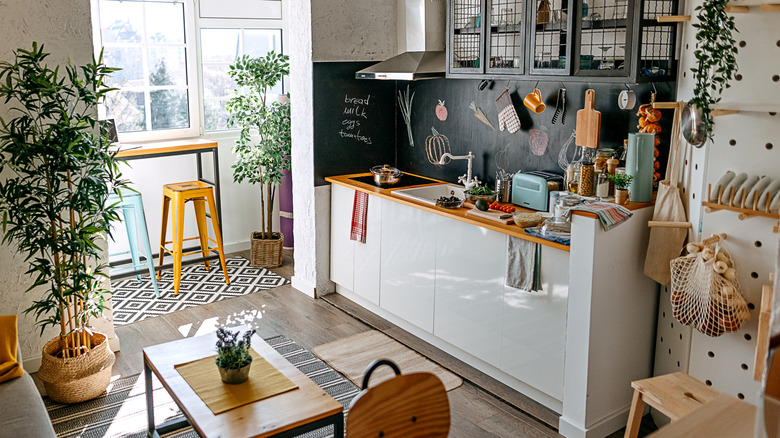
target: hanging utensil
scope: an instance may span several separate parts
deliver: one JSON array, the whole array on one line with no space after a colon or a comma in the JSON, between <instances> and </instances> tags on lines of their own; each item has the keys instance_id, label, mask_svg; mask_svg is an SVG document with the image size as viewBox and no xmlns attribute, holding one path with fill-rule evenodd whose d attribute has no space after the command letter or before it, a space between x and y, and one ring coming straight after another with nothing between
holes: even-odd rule
<instances>
[{"instance_id":1,"label":"hanging utensil","mask_svg":"<svg viewBox=\"0 0 780 438\"><path fill-rule=\"evenodd\" d=\"M682 132L685 139L688 143L698 148L703 146L707 139L707 134L701 109L689 102L682 110Z\"/></svg>"},{"instance_id":2,"label":"hanging utensil","mask_svg":"<svg viewBox=\"0 0 780 438\"><path fill-rule=\"evenodd\" d=\"M575 144L579 146L584 146L590 148L598 148L599 144L601 128L601 113L594 108L595 96L595 89L587 89L585 96L585 100L584 109L577 111L576 136Z\"/></svg>"},{"instance_id":3,"label":"hanging utensil","mask_svg":"<svg viewBox=\"0 0 780 438\"><path fill-rule=\"evenodd\" d=\"M551 121L552 124L555 124L557 122L557 118L562 114L562 123L565 123L566 107L566 88L565 87L558 89L558 94L556 104L555 111Z\"/></svg>"}]
</instances>

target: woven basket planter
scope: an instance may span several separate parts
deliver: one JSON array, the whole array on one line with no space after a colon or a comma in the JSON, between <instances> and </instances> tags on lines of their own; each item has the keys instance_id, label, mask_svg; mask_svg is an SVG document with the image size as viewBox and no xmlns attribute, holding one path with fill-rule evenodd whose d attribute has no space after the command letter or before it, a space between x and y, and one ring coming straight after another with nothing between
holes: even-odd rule
<instances>
[{"instance_id":1,"label":"woven basket planter","mask_svg":"<svg viewBox=\"0 0 780 438\"><path fill-rule=\"evenodd\" d=\"M110 350L106 335L93 331L92 344L96 346L84 355L70 358L60 358L55 355L61 350L59 336L51 340L43 347L43 354L41 366L37 374L39 378L43 381L44 387L50 398L57 402L71 404L92 399L102 394L108 386L110 382L112 366L115 360L115 354Z\"/></svg>"},{"instance_id":2,"label":"woven basket planter","mask_svg":"<svg viewBox=\"0 0 780 438\"><path fill-rule=\"evenodd\" d=\"M256 267L278 267L282 265L283 234L279 232L273 232L271 238L266 239L260 238L264 233L257 232L253 232L251 236L251 247L250 258L251 266Z\"/></svg>"}]
</instances>

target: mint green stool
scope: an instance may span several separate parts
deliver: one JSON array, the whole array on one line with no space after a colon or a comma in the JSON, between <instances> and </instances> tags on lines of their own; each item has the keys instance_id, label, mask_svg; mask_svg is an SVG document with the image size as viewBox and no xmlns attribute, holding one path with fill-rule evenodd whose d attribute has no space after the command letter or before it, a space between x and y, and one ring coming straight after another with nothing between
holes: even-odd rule
<instances>
[{"instance_id":1,"label":"mint green stool","mask_svg":"<svg viewBox=\"0 0 780 438\"><path fill-rule=\"evenodd\" d=\"M148 233L141 194L136 192L124 191L121 198L117 195L113 194L109 196L107 203L111 205L115 204L122 209L130 250L118 253L113 253L109 252L109 256L130 254L132 262L132 266L118 268L113 271L115 273L128 270L137 270L146 266L149 270L150 275L156 296L160 297ZM143 247L143 253L139 253L138 246L139 236ZM146 260L144 263L140 263L140 256L144 256ZM140 281L141 275L136 275L136 279Z\"/></svg>"}]
</instances>

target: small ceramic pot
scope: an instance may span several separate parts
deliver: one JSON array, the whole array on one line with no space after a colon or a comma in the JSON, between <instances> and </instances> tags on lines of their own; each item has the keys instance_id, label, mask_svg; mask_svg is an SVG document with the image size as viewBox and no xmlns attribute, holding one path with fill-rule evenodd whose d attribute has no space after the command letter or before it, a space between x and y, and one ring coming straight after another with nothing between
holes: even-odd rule
<instances>
[{"instance_id":1,"label":"small ceramic pot","mask_svg":"<svg viewBox=\"0 0 780 438\"><path fill-rule=\"evenodd\" d=\"M218 366L223 383L230 384L239 384L244 382L248 380L251 363L241 368L237 369L226 369Z\"/></svg>"},{"instance_id":2,"label":"small ceramic pot","mask_svg":"<svg viewBox=\"0 0 780 438\"><path fill-rule=\"evenodd\" d=\"M615 189L615 203L620 205L624 205L628 204L628 190L621 190Z\"/></svg>"}]
</instances>

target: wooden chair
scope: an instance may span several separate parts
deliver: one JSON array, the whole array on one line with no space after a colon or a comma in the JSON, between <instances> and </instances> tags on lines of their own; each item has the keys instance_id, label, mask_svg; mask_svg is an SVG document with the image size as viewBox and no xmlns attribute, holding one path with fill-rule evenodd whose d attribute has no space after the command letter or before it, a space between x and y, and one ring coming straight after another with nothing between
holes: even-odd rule
<instances>
[{"instance_id":1,"label":"wooden chair","mask_svg":"<svg viewBox=\"0 0 780 438\"><path fill-rule=\"evenodd\" d=\"M419 373L401 374L397 365L390 360L382 359L373 362L366 371L362 384L362 391L355 397L347 416L346 429L348 438L437 437L447 437L450 426L450 409L446 390L440 379L431 373ZM369 379L374 370L383 365L389 365L395 372L396 376L371 388L368 388Z\"/></svg>"},{"instance_id":2,"label":"wooden chair","mask_svg":"<svg viewBox=\"0 0 780 438\"><path fill-rule=\"evenodd\" d=\"M635 381L630 384L634 389L632 403L624 437L629 438L637 438L643 413L645 403L667 416L673 421L680 419L717 397L720 392L685 373L678 372L661 376Z\"/></svg>"}]
</instances>

